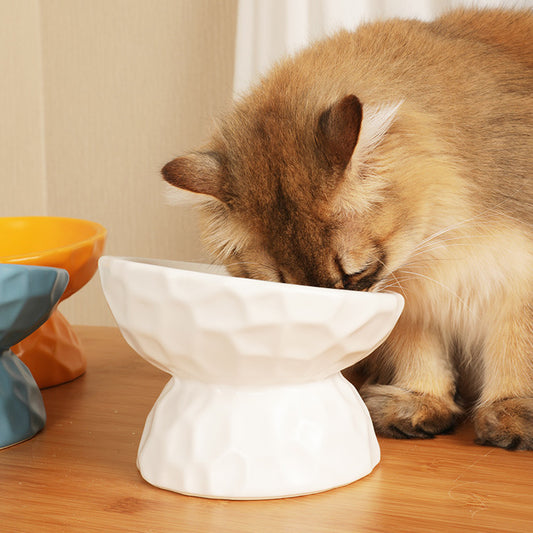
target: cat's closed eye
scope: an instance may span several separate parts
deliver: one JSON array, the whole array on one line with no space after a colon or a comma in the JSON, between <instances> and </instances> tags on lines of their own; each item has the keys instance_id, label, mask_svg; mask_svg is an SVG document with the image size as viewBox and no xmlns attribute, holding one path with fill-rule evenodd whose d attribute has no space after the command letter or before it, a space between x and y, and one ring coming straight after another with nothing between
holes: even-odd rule
<instances>
[{"instance_id":1,"label":"cat's closed eye","mask_svg":"<svg viewBox=\"0 0 533 533\"><path fill-rule=\"evenodd\" d=\"M340 275L340 283L336 285L340 288L355 290L367 290L372 288L380 279L380 274L383 270L384 262L371 255L367 260L352 260L349 255L340 256L338 254L335 258L335 263Z\"/></svg>"}]
</instances>

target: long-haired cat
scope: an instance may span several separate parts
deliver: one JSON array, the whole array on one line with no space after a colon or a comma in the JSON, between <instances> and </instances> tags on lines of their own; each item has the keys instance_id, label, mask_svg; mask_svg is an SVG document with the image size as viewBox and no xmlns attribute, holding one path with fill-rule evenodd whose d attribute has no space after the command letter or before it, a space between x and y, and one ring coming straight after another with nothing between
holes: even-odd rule
<instances>
[{"instance_id":1,"label":"long-haired cat","mask_svg":"<svg viewBox=\"0 0 533 533\"><path fill-rule=\"evenodd\" d=\"M475 393L473 413L477 442L512 449L533 449L533 198L531 129L533 124L533 12L460 10L429 23L410 20L393 20L363 25L355 33L343 31L278 64L218 125L208 146L172 161L163 168L164 180L203 199L203 233L206 245L235 275L342 289L399 291L406 299L405 311L387 342L368 359L368 380L362 390L377 431L385 436L426 438L449 430L463 411L464 398Z\"/></svg>"}]
</instances>

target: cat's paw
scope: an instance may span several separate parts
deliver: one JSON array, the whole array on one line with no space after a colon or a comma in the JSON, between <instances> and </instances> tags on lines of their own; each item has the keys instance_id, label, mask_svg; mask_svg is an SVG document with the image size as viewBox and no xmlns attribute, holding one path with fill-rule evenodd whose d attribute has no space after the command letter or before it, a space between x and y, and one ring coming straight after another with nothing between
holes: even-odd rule
<instances>
[{"instance_id":1,"label":"cat's paw","mask_svg":"<svg viewBox=\"0 0 533 533\"><path fill-rule=\"evenodd\" d=\"M477 438L476 444L495 446L511 450L533 450L533 398L509 398L479 407L476 411L474 421Z\"/></svg>"},{"instance_id":2,"label":"cat's paw","mask_svg":"<svg viewBox=\"0 0 533 533\"><path fill-rule=\"evenodd\" d=\"M449 432L453 427L462 410L453 400L410 391L391 385L367 385L361 389L361 394L369 410L376 432L383 436L397 438L432 438L434 435Z\"/></svg>"}]
</instances>

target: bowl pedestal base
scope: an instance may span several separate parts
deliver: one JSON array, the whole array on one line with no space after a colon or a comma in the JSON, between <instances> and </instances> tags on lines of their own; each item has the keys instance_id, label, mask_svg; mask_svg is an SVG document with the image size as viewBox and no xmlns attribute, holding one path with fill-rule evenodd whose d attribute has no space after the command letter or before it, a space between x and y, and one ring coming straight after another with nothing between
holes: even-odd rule
<instances>
[{"instance_id":1,"label":"bowl pedestal base","mask_svg":"<svg viewBox=\"0 0 533 533\"><path fill-rule=\"evenodd\" d=\"M16 345L12 347L13 352L23 361L30 370L40 389L61 384L72 380L80 376L86 371L87 363L80 341L65 317L57 309L44 324L30 335Z\"/></svg>"},{"instance_id":2,"label":"bowl pedestal base","mask_svg":"<svg viewBox=\"0 0 533 533\"><path fill-rule=\"evenodd\" d=\"M39 389L29 370L11 350L0 350L0 449L9 446L28 440L45 427L46 415L43 400Z\"/></svg>"},{"instance_id":3,"label":"bowl pedestal base","mask_svg":"<svg viewBox=\"0 0 533 533\"><path fill-rule=\"evenodd\" d=\"M249 386L206 383L173 377L164 389L147 418L138 453L137 464L143 478L155 486L185 494L211 498L234 499L265 499L295 496L323 491L350 483L370 473L380 459L380 450L367 409L356 390L341 374L337 373L325 379L299 384Z\"/></svg>"}]
</instances>

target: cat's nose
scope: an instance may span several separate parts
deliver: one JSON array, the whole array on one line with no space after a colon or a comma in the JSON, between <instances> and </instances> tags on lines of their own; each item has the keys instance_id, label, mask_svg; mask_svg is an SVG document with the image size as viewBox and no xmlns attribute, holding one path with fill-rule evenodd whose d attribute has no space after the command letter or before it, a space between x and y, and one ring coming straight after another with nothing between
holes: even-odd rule
<instances>
[{"instance_id":1,"label":"cat's nose","mask_svg":"<svg viewBox=\"0 0 533 533\"><path fill-rule=\"evenodd\" d=\"M342 278L340 279L334 280L331 285L331 288L339 289L343 289L347 288L344 283L343 279Z\"/></svg>"}]
</instances>

